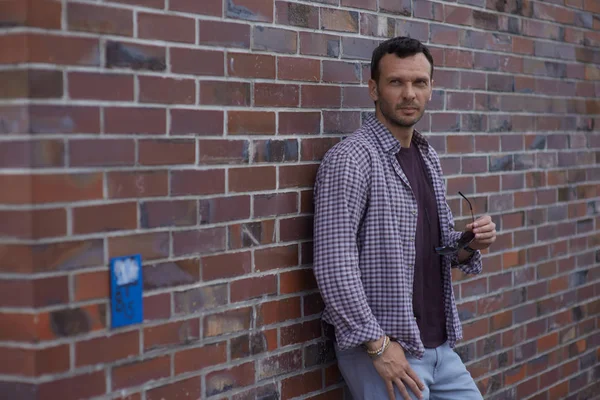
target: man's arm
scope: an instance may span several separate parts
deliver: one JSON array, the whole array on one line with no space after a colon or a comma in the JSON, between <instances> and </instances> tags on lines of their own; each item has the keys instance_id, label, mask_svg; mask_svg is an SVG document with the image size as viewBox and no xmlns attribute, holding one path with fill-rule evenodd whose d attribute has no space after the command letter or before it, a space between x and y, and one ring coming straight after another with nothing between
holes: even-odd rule
<instances>
[{"instance_id":1,"label":"man's arm","mask_svg":"<svg viewBox=\"0 0 600 400\"><path fill-rule=\"evenodd\" d=\"M365 171L360 169L353 157L343 154L336 154L326 159L319 169L315 189L314 254L314 272L323 299L332 318L335 328L338 345L343 349L357 346L366 342L377 341L383 337L384 333L372 313L367 301L360 277L357 235L364 209L367 205L368 187Z\"/></svg>"}]
</instances>

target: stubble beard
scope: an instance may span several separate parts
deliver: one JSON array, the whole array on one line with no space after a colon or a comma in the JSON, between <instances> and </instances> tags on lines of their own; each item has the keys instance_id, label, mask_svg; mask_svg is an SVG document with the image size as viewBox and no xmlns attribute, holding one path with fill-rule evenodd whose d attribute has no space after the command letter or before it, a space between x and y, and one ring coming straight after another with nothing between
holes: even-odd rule
<instances>
[{"instance_id":1,"label":"stubble beard","mask_svg":"<svg viewBox=\"0 0 600 400\"><path fill-rule=\"evenodd\" d=\"M412 127L418 123L424 114L424 110L420 110L418 115L405 119L399 118L395 115L394 111L400 108L402 106L395 106L391 104L380 98L377 102L377 107L379 111L387 121L391 124L400 127L404 128L408 128Z\"/></svg>"}]
</instances>

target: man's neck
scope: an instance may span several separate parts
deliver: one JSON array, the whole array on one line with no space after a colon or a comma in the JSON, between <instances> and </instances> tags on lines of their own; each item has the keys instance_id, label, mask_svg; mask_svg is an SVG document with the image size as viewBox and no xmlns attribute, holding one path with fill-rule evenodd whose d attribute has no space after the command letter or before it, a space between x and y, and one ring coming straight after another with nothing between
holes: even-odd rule
<instances>
[{"instance_id":1,"label":"man's neck","mask_svg":"<svg viewBox=\"0 0 600 400\"><path fill-rule=\"evenodd\" d=\"M387 127L390 132L400 143L403 148L409 148L411 144L412 137L414 132L414 127L402 127L392 123L386 119L381 112L377 109L376 114L377 119L385 126Z\"/></svg>"}]
</instances>

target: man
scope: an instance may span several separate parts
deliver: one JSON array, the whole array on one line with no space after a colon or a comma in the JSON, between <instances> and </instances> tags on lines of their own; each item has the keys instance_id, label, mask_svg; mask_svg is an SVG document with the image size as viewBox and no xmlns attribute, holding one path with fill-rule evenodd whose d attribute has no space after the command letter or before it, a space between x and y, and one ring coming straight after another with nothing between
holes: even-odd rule
<instances>
[{"instance_id":1,"label":"man","mask_svg":"<svg viewBox=\"0 0 600 400\"><path fill-rule=\"evenodd\" d=\"M489 216L481 217L467 225L463 233L455 231L452 213L446 202L443 178L439 159L435 151L414 127L423 115L432 94L433 59L428 49L416 39L400 37L385 41L373 52L369 92L377 109L352 136L339 143L327 153L319 170L315 187L315 228L314 271L325 305L323 320L334 327L336 353L340 370L355 400L415 398L469 400L482 398L471 376L458 356L452 349L462 334L451 283L451 267L457 267L466 273L477 274L482 270L480 250L487 248L496 238L495 225Z\"/></svg>"}]
</instances>

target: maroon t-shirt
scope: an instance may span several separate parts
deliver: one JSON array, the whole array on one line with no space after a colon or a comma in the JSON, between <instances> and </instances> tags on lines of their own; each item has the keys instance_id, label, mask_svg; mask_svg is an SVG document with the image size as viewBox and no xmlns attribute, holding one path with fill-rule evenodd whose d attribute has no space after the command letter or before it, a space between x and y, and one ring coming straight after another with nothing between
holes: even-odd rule
<instances>
[{"instance_id":1,"label":"maroon t-shirt","mask_svg":"<svg viewBox=\"0 0 600 400\"><path fill-rule=\"evenodd\" d=\"M409 181L418 206L417 224L415 242L416 256L414 270L413 297L413 310L420 332L423 345L427 348L433 348L442 344L447 340L446 329L446 320L444 302L442 265L440 256L435 253L434 248L440 244L440 229L436 199L432 183L421 155L416 144L412 143L409 148L401 148L397 155L398 161Z\"/></svg>"}]
</instances>

